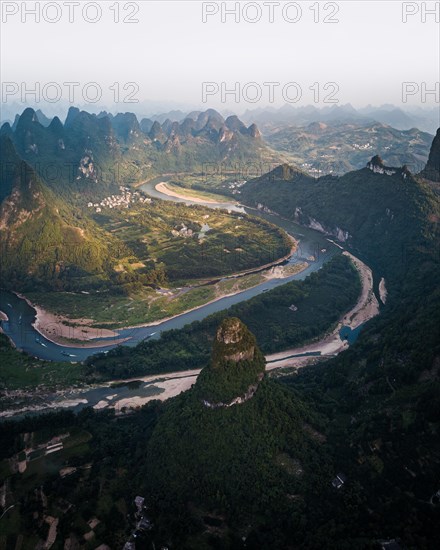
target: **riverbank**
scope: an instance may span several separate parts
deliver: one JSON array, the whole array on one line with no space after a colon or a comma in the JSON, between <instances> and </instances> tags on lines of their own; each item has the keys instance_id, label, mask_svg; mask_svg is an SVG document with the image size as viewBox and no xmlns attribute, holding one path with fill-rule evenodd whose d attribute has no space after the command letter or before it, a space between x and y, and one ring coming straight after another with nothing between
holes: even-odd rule
<instances>
[{"instance_id":1,"label":"riverbank","mask_svg":"<svg viewBox=\"0 0 440 550\"><path fill-rule=\"evenodd\" d=\"M131 409L139 407L155 399L165 400L189 389L196 379L199 371L182 371L160 374L141 376L126 380L109 381L70 389L61 389L53 394L47 385L25 394L21 391L5 392L5 409L1 416L13 416L27 411L34 412L46 409L69 408L76 410L84 406L91 406L97 409L112 408L119 412L124 408ZM357 327L375 312L371 305L372 274L368 267L354 257L353 262L362 282L358 296L353 296L354 305L349 311L341 315L336 327L331 328L329 332L314 342L292 349L266 356L268 372L284 367L302 367L314 362L336 355L348 347L348 342L341 338L339 331L343 326ZM282 266L288 269L295 266ZM281 268L274 268L275 272Z\"/></svg>"},{"instance_id":2,"label":"riverbank","mask_svg":"<svg viewBox=\"0 0 440 550\"><path fill-rule=\"evenodd\" d=\"M118 400L111 404L111 407L117 409L115 410L120 411L124 408L135 408L140 407L154 400L165 401L189 390L195 383L200 371L194 371L194 374L188 375L182 377L165 380L154 383L154 387L161 391L161 393L146 397L138 396L125 398Z\"/></svg>"},{"instance_id":3,"label":"riverbank","mask_svg":"<svg viewBox=\"0 0 440 550\"><path fill-rule=\"evenodd\" d=\"M111 345L122 343L128 339L118 338L118 333L110 329L96 328L92 326L93 319L72 319L62 315L51 313L39 306L34 304L27 300L28 304L36 310L36 317L33 326L44 338L56 344L70 346L75 342L75 346L92 348L102 346L102 342L96 341L105 338L112 338Z\"/></svg>"},{"instance_id":4,"label":"riverbank","mask_svg":"<svg viewBox=\"0 0 440 550\"><path fill-rule=\"evenodd\" d=\"M50 312L38 305L22 294L14 292L17 297L25 301L36 313L32 326L37 332L47 340L59 346L70 347L74 341L75 347L82 348L93 348L105 346L102 341L91 341L96 339L112 338L108 345L115 345L120 344L128 340L128 338L118 338L119 334L110 329L103 329L90 326L93 321L92 319L74 319L58 314Z\"/></svg>"},{"instance_id":5,"label":"riverbank","mask_svg":"<svg viewBox=\"0 0 440 550\"><path fill-rule=\"evenodd\" d=\"M184 307L175 314L162 317L143 323L130 324L116 329L99 328L92 325L98 322L94 319L78 318L74 319L62 314L52 312L33 302L23 295L16 294L36 310L36 318L33 324L34 328L45 338L55 344L72 348L96 348L116 345L129 341L131 337L120 338L120 332L133 329L153 328L196 310L201 307L210 305L225 298L233 297L244 291L254 288L267 281L275 279L284 279L300 273L309 266L308 262L283 266L296 252L298 243L291 235L287 234L292 244L288 254L270 263L226 276L216 282L208 281L200 285L195 285L168 297L166 301L171 302L176 299L181 299L184 295L188 305L193 301L194 307ZM197 296L190 300L191 292L196 293L206 289L210 291L212 299L205 299L201 295L197 301ZM186 306L184 301L181 305Z\"/></svg>"},{"instance_id":6,"label":"riverbank","mask_svg":"<svg viewBox=\"0 0 440 550\"><path fill-rule=\"evenodd\" d=\"M187 371L157 375L150 375L99 384L94 384L73 390L60 390L53 392L44 389L30 392L23 390L6 391L4 397L17 406L0 411L0 418L10 418L18 415L43 412L50 410L74 408L80 406L91 406L96 410L113 408L120 413L123 408L130 409L138 408L151 401L156 400L164 401L176 396L182 392L188 390L195 382L200 372L200 368ZM155 391L147 396L135 395L118 399L118 390L134 382L143 384ZM89 393L101 389L108 389L108 394L104 396L98 401L91 400ZM25 405L27 400L31 404Z\"/></svg>"},{"instance_id":7,"label":"riverbank","mask_svg":"<svg viewBox=\"0 0 440 550\"><path fill-rule=\"evenodd\" d=\"M179 191L170 188L170 184L167 182L161 182L155 185L156 191L165 195L173 198L177 198L183 200L189 200L194 203L199 204L206 204L217 205L219 206L226 203L219 200L213 199L208 196L204 197L200 197L198 193L191 190L191 189ZM225 196L225 201L231 202L236 205L239 204L231 199L227 199Z\"/></svg>"},{"instance_id":8,"label":"riverbank","mask_svg":"<svg viewBox=\"0 0 440 550\"><path fill-rule=\"evenodd\" d=\"M379 313L379 305L373 291L373 277L371 269L360 260L345 250L343 254L349 257L357 271L361 282L361 292L354 306L340 318L334 329L315 342L266 356L266 372L289 367L302 368L315 362L335 356L347 349L349 345L347 341L340 338L340 331L343 326L355 329ZM113 408L120 413L124 409L134 409L154 400L164 401L190 389L195 382L200 372L200 368L194 370L126 379L117 381L118 386L125 385L135 381L150 385L155 391L150 395L136 395L117 399L117 391L113 381L98 385L102 388L108 388L109 395L92 406L96 409ZM66 400L57 405L63 407L72 402L71 400ZM76 397L79 403L82 397L80 392Z\"/></svg>"},{"instance_id":9,"label":"riverbank","mask_svg":"<svg viewBox=\"0 0 440 550\"><path fill-rule=\"evenodd\" d=\"M349 327L352 331L379 314L379 304L373 290L373 277L372 270L359 259L348 252L344 250L343 254L349 257L358 272L361 283L361 293L354 307L340 319L335 328L327 335L318 341L307 345L287 350L266 356L267 363L266 368L267 372L278 368L293 367L303 367L323 358L327 358L335 356L349 347L347 340L341 340L339 335L342 327Z\"/></svg>"}]
</instances>

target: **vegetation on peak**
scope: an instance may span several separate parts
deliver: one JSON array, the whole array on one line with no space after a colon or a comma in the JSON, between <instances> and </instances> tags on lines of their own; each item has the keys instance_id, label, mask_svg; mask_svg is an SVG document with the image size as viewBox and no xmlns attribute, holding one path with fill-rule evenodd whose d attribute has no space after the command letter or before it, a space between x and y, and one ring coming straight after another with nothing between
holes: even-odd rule
<instances>
[{"instance_id":1,"label":"vegetation on peak","mask_svg":"<svg viewBox=\"0 0 440 550\"><path fill-rule=\"evenodd\" d=\"M265 366L265 358L257 346L255 337L239 319L230 317L223 319L217 331L214 340L210 365L203 369L197 381L195 391L202 399L210 403L228 403L237 398L244 396L251 386L257 386L264 374Z\"/></svg>"},{"instance_id":2,"label":"vegetation on peak","mask_svg":"<svg viewBox=\"0 0 440 550\"><path fill-rule=\"evenodd\" d=\"M213 350L212 363L214 367L218 366L222 361L233 362L237 362L243 359L252 359L254 356L255 344L256 346L255 337L249 331L245 325L238 318L225 318L222 322L217 331L216 337L214 341Z\"/></svg>"},{"instance_id":3,"label":"vegetation on peak","mask_svg":"<svg viewBox=\"0 0 440 550\"><path fill-rule=\"evenodd\" d=\"M384 167L384 163L382 157L381 159L380 155L376 155L372 157L369 163L370 164L374 166Z\"/></svg>"}]
</instances>

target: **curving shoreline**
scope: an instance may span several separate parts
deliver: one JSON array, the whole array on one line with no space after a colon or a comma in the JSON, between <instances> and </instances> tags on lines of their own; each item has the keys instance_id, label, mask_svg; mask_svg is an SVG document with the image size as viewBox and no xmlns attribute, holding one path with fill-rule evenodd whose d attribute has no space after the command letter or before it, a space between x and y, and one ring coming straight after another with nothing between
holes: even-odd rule
<instances>
[{"instance_id":1,"label":"curving shoreline","mask_svg":"<svg viewBox=\"0 0 440 550\"><path fill-rule=\"evenodd\" d=\"M8 409L0 412L0 418L5 418L28 412L37 412L48 409L67 408L75 408L79 406L92 406L97 409L114 408L119 414L122 409L135 409L154 400L164 401L190 389L196 380L200 369L181 371L150 375L122 380L109 381L95 385L82 387L74 398L67 392L61 401L55 400L46 401L44 407L35 404L14 409ZM322 360L328 359L337 355L348 348L348 342L340 339L339 332L340 328L345 325L355 329L379 313L379 305L373 291L373 278L371 269L359 259L348 252L344 251L345 255L349 256L360 276L362 288L356 304L340 318L336 326L330 333L326 334L316 341L302 346L266 356L266 369L268 373L277 369L290 368L301 368ZM113 385L116 381L118 385L130 383L134 380L146 383L154 392L149 395L118 396L118 391ZM106 389L104 398L98 402L89 404L84 395L93 388L98 388Z\"/></svg>"},{"instance_id":2,"label":"curving shoreline","mask_svg":"<svg viewBox=\"0 0 440 550\"><path fill-rule=\"evenodd\" d=\"M159 192L170 197L177 198L185 200L189 200L197 204L203 204L220 205L224 204L224 203L208 198L201 198L196 196L198 195L191 196L183 194L179 194L178 192L172 190L167 186L167 182L163 181L155 185L155 189Z\"/></svg>"},{"instance_id":3,"label":"curving shoreline","mask_svg":"<svg viewBox=\"0 0 440 550\"><path fill-rule=\"evenodd\" d=\"M57 337L48 333L43 327L41 323L46 322L46 326L56 325L58 327L65 328L66 331L70 331L75 327L69 327L68 325L64 325L60 319L70 322L81 321L88 321L84 319L71 319L61 315L54 314L31 302L27 297L22 294L17 292L12 292L19 298L25 301L29 306L35 310L36 314L32 326L37 332L47 340L59 346L66 347L72 347L68 337L63 334ZM101 331L101 338L114 338L109 345L119 344L128 340L128 338L123 338L117 339L118 334L109 329L97 329L84 324L78 323L89 331ZM102 346L102 342L97 341L93 342L83 336L84 342L75 342L77 348L93 348ZM75 340L82 340L76 337Z\"/></svg>"},{"instance_id":4,"label":"curving shoreline","mask_svg":"<svg viewBox=\"0 0 440 550\"><path fill-rule=\"evenodd\" d=\"M379 314L379 304L373 290L373 276L371 268L364 263L359 259L347 251L342 253L349 257L358 272L361 282L361 292L356 303L351 310L342 316L333 330L316 342L287 350L266 356L266 361L270 364L266 366L266 370L271 370L286 367L303 367L320 358L325 358L334 357L349 347L347 340L341 340L339 334L342 327L345 326L353 330ZM299 357L293 357L304 354L317 354Z\"/></svg>"},{"instance_id":5,"label":"curving shoreline","mask_svg":"<svg viewBox=\"0 0 440 550\"><path fill-rule=\"evenodd\" d=\"M175 315L158 319L151 322L125 326L114 330L92 327L87 321L94 322L90 319L72 319L68 317L50 312L30 301L25 295L14 293L36 311L36 317L32 325L38 333L51 342L58 345L71 348L86 348L105 347L123 343L131 339L127 337L118 338L120 331L142 328L153 328L163 323L176 319L180 316L194 311L201 307L210 305L222 299L236 296L245 290L241 289L234 292L222 294L209 301L185 310ZM290 259L296 251L296 241L292 238L294 243L288 255L268 264L224 277L223 280L232 280L256 273L261 273L266 280L274 278L288 278L292 273L283 274L279 271L275 271L279 265ZM80 338L76 335L74 340L83 340L83 342L69 341L68 334L75 330L83 330L93 334L92 338L84 336ZM297 264L294 274L299 274L308 267L308 263ZM61 330L61 334L52 333L44 328L52 325ZM78 322L79 327L73 327L63 324L63 320L70 322ZM248 290L259 286L262 282L246 288ZM106 338L108 343L104 342L102 338Z\"/></svg>"},{"instance_id":6,"label":"curving shoreline","mask_svg":"<svg viewBox=\"0 0 440 550\"><path fill-rule=\"evenodd\" d=\"M37 332L52 343L66 347L88 348L105 347L123 343L131 338L118 338L120 331L133 329L155 327L162 323L170 321L180 316L194 311L201 307L212 304L224 298L229 298L239 294L244 291L241 289L234 292L219 295L213 299L171 316L161 318L151 322L125 326L115 329L98 328L91 326L93 319L72 319L64 315L53 313L32 302L24 295L14 292L14 293L36 311L35 320L32 324ZM298 241L286 232L291 242L291 249L286 255L267 264L244 270L221 278L221 280L233 280L249 275L260 273L268 280L276 276L271 271L290 259L297 252ZM308 267L307 263L298 264L296 275ZM276 278L288 278L291 274L285 275L277 273ZM62 322L76 323L79 327L72 327ZM45 327L55 326L57 328L50 332ZM262 283L260 282L246 289L251 289ZM86 336L80 332L88 332ZM196 284L193 288L199 288ZM101 340L107 338L107 342Z\"/></svg>"},{"instance_id":7,"label":"curving shoreline","mask_svg":"<svg viewBox=\"0 0 440 550\"><path fill-rule=\"evenodd\" d=\"M317 360L328 359L337 355L349 347L348 341L339 339L339 331L344 325L354 329L371 319L379 314L379 305L373 290L373 280L372 269L348 251L342 252L349 257L357 271L361 280L362 289L357 302L350 311L341 316L336 326L329 334L325 335L319 340L313 343L266 356L266 372L281 368L286 368L290 367L301 368L313 363ZM160 376L154 375L122 381L140 380L153 383L156 379L158 383L153 385L165 390L157 395L145 397L133 397L128 400L123 399L107 406L119 409L123 406L131 408L139 407L153 400L157 399L164 401L190 389L195 382L200 370L174 372ZM314 356L296 357L292 356L318 352L321 354Z\"/></svg>"}]
</instances>

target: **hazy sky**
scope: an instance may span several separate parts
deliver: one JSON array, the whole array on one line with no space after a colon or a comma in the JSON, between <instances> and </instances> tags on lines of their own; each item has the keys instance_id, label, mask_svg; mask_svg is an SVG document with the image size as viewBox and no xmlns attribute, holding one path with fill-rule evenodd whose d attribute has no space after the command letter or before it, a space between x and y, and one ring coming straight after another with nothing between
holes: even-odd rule
<instances>
[{"instance_id":1,"label":"hazy sky","mask_svg":"<svg viewBox=\"0 0 440 550\"><path fill-rule=\"evenodd\" d=\"M102 91L101 105L120 111L135 110L130 102L115 104L111 86L118 81L121 102L132 91L134 98L177 106L227 108L238 112L271 104L281 107L286 101L298 106L313 104L323 106L326 97L342 104L350 102L356 107L372 104L394 103L399 106L439 104L439 97L423 94L424 88L433 89L440 87L440 44L438 15L422 13L422 3L393 1L283 2L240 2L239 21L232 15L223 13L227 22L222 22L222 11L233 8L237 2L163 1L119 2L119 18L139 19L138 23L115 22L116 2L58 2L3 2L1 45L2 107L20 100L20 93L40 82L40 106L44 111L46 97L69 101L69 90L65 82L80 83L70 91L74 103L83 105L95 97L96 87L85 85L95 81ZM35 16L22 10L22 3L29 10L36 7L41 21L35 23ZM222 88L236 91L241 102L235 103L236 96L222 94ZM408 102L402 103L402 85L407 81ZM202 104L203 82L209 82L207 100ZM424 2L426 7L440 9L440 2ZM215 12L202 21L202 10ZM98 18L97 3L102 13L100 19L94 23L86 21ZM131 86L124 91L124 84L135 82L138 90ZM403 11L408 12L406 24L402 20ZM272 99L267 82L273 82ZM324 23L325 18L339 22Z\"/></svg>"}]
</instances>

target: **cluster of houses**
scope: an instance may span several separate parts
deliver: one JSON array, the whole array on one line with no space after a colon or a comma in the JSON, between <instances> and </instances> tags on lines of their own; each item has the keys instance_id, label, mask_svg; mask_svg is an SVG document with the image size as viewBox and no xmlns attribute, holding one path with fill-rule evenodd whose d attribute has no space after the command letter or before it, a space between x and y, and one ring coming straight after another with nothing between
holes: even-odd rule
<instances>
[{"instance_id":1,"label":"cluster of houses","mask_svg":"<svg viewBox=\"0 0 440 550\"><path fill-rule=\"evenodd\" d=\"M143 196L143 194L137 191L132 191L127 187L120 186L121 193L118 195L112 195L105 198L98 203L89 202L87 206L90 208L94 208L96 213L100 213L104 207L110 209L117 208L129 208L130 204L135 203L151 204L152 200L153 199Z\"/></svg>"},{"instance_id":2,"label":"cluster of houses","mask_svg":"<svg viewBox=\"0 0 440 550\"><path fill-rule=\"evenodd\" d=\"M371 162L367 163L367 168L368 168L375 173L384 174L390 176L395 174L396 170L392 168L388 168L383 166L380 166Z\"/></svg>"},{"instance_id":3,"label":"cluster of houses","mask_svg":"<svg viewBox=\"0 0 440 550\"><path fill-rule=\"evenodd\" d=\"M19 473L23 473L27 468L27 463L35 459L63 450L63 439L66 439L71 434L67 433L52 438L50 441L40 444L35 448L27 448L23 451L17 454L15 457L17 465L17 469Z\"/></svg>"},{"instance_id":4,"label":"cluster of houses","mask_svg":"<svg viewBox=\"0 0 440 550\"><path fill-rule=\"evenodd\" d=\"M174 237L181 237L185 238L192 237L193 235L193 230L189 228L182 223L179 230L179 226L175 229L172 230L171 233Z\"/></svg>"},{"instance_id":5,"label":"cluster of houses","mask_svg":"<svg viewBox=\"0 0 440 550\"><path fill-rule=\"evenodd\" d=\"M354 143L352 145L353 148L359 150L369 150L373 148L373 145L368 142L366 144L362 144Z\"/></svg>"},{"instance_id":6,"label":"cluster of houses","mask_svg":"<svg viewBox=\"0 0 440 550\"><path fill-rule=\"evenodd\" d=\"M241 193L240 188L244 186L246 184L246 180L237 180L229 183L228 186L232 191L232 194L239 194Z\"/></svg>"},{"instance_id":7,"label":"cluster of houses","mask_svg":"<svg viewBox=\"0 0 440 550\"><path fill-rule=\"evenodd\" d=\"M319 176L323 171L319 168L315 167L312 163L308 163L306 162L301 164L301 167L305 169L310 175L317 175Z\"/></svg>"}]
</instances>

